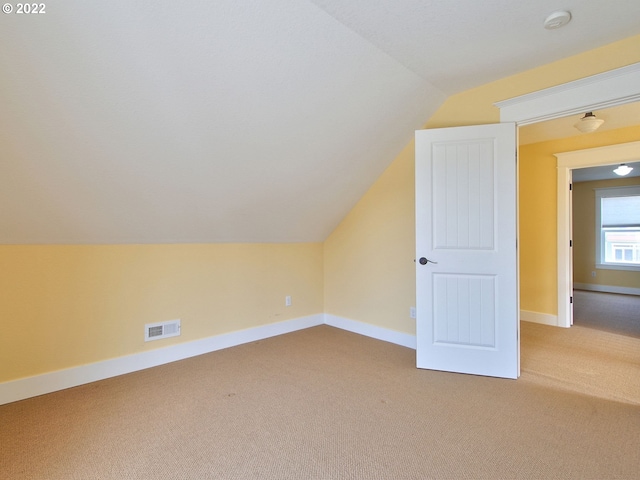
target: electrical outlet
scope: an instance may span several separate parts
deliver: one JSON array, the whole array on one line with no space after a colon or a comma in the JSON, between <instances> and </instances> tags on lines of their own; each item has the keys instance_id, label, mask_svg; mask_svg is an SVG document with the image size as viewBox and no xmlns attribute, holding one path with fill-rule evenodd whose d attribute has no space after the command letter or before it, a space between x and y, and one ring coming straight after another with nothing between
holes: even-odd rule
<instances>
[{"instance_id":1,"label":"electrical outlet","mask_svg":"<svg viewBox=\"0 0 640 480\"><path fill-rule=\"evenodd\" d=\"M285 299L285 306L290 306L292 305L292 301L291 296L286 296Z\"/></svg>"},{"instance_id":2,"label":"electrical outlet","mask_svg":"<svg viewBox=\"0 0 640 480\"><path fill-rule=\"evenodd\" d=\"M416 319L416 307L410 307L410 318L415 319Z\"/></svg>"},{"instance_id":3,"label":"electrical outlet","mask_svg":"<svg viewBox=\"0 0 640 480\"><path fill-rule=\"evenodd\" d=\"M596 272L594 271L592 271L591 274L592 277L596 277Z\"/></svg>"}]
</instances>

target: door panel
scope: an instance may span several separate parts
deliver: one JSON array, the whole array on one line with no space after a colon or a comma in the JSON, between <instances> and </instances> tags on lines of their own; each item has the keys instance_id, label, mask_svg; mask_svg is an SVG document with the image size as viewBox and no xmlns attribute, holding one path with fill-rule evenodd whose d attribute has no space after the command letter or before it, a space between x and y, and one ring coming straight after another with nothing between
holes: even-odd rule
<instances>
[{"instance_id":1,"label":"door panel","mask_svg":"<svg viewBox=\"0 0 640 480\"><path fill-rule=\"evenodd\" d=\"M462 142L451 144L434 144L433 149L433 181L431 186L433 190L433 209L434 221L433 226L434 248L453 249L492 249L494 244L493 240L494 228L493 196L494 190L493 179L495 174L493 162L491 160L492 143L487 140L474 143Z\"/></svg>"},{"instance_id":2,"label":"door panel","mask_svg":"<svg viewBox=\"0 0 640 480\"><path fill-rule=\"evenodd\" d=\"M417 295L417 366L423 368L513 378L519 376L519 320L516 233L516 199L515 124L500 124L416 131L416 258L427 259L416 263Z\"/></svg>"},{"instance_id":3,"label":"door panel","mask_svg":"<svg viewBox=\"0 0 640 480\"><path fill-rule=\"evenodd\" d=\"M434 294L433 302L434 310L434 343L442 345L446 344L490 347L495 348L495 276L468 275L434 274L433 278Z\"/></svg>"}]
</instances>

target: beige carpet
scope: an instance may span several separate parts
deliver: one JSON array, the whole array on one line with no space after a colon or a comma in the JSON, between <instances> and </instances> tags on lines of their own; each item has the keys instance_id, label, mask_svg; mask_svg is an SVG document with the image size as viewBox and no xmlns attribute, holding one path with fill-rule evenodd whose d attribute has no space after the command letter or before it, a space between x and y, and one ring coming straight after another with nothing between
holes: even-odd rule
<instances>
[{"instance_id":1,"label":"beige carpet","mask_svg":"<svg viewBox=\"0 0 640 480\"><path fill-rule=\"evenodd\" d=\"M640 406L640 338L626 336L576 325L567 329L522 322L522 337L521 360L522 378L540 385L547 385L554 388L568 390L592 396L623 402Z\"/></svg>"},{"instance_id":2,"label":"beige carpet","mask_svg":"<svg viewBox=\"0 0 640 480\"><path fill-rule=\"evenodd\" d=\"M640 295L626 295L578 290L574 290L574 325L583 326L620 334L640 338Z\"/></svg>"},{"instance_id":3,"label":"beige carpet","mask_svg":"<svg viewBox=\"0 0 640 480\"><path fill-rule=\"evenodd\" d=\"M640 408L634 390L624 390L628 379L599 386L601 376L592 377L584 362L605 361L615 356L616 339L604 338L611 346L573 361L559 358L562 349L568 358L597 341L579 333L575 343L562 337L579 329L553 331L550 344L542 339L551 327L522 324L522 377L516 381L414 369L415 351L324 326L277 337L0 407L0 479L359 479L488 478L632 479L640 477ZM637 348L627 359L637 390L640 365ZM580 379L568 386L563 382L576 378L570 367L558 367L558 363L581 366ZM584 387L584 378L591 378L591 387Z\"/></svg>"}]
</instances>

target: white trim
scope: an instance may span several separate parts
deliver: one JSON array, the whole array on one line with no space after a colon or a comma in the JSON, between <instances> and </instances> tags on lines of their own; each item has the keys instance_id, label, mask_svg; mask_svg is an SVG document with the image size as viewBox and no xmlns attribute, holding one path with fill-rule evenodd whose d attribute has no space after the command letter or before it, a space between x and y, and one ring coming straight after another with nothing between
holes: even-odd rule
<instances>
[{"instance_id":1,"label":"white trim","mask_svg":"<svg viewBox=\"0 0 640 480\"><path fill-rule=\"evenodd\" d=\"M582 290L598 292L631 295L636 295L640 296L640 288L628 287L605 285L593 284L579 283L575 283L573 287L577 290Z\"/></svg>"},{"instance_id":2,"label":"white trim","mask_svg":"<svg viewBox=\"0 0 640 480\"><path fill-rule=\"evenodd\" d=\"M416 337L417 336L392 330L362 322L328 314L325 314L325 324L331 326L362 335L392 343L416 350Z\"/></svg>"},{"instance_id":3,"label":"white trim","mask_svg":"<svg viewBox=\"0 0 640 480\"><path fill-rule=\"evenodd\" d=\"M640 62L599 74L495 103L500 110L500 122L515 122L521 126L548 120L629 103L640 100Z\"/></svg>"},{"instance_id":4,"label":"white trim","mask_svg":"<svg viewBox=\"0 0 640 480\"><path fill-rule=\"evenodd\" d=\"M568 327L572 321L571 307L569 303L569 298L572 294L573 273L571 265L571 249L569 242L572 233L571 216L571 193L568 186L571 182L572 174L572 169L612 164L625 163L640 158L640 141L554 154L557 158L557 260L558 292L558 319L559 325Z\"/></svg>"},{"instance_id":5,"label":"white trim","mask_svg":"<svg viewBox=\"0 0 640 480\"><path fill-rule=\"evenodd\" d=\"M570 242L572 238L572 192L570 188L572 181L572 171L568 168L558 167L557 172L557 255L557 288L558 322L559 326L568 327L573 323L573 314L572 305L569 300L573 290L573 269Z\"/></svg>"},{"instance_id":6,"label":"white trim","mask_svg":"<svg viewBox=\"0 0 640 480\"><path fill-rule=\"evenodd\" d=\"M627 271L631 271L640 272L640 266L633 264L627 264L605 263L597 263L596 261L595 267L596 269L607 270Z\"/></svg>"},{"instance_id":7,"label":"white trim","mask_svg":"<svg viewBox=\"0 0 640 480\"><path fill-rule=\"evenodd\" d=\"M640 141L631 142L586 149L556 153L558 167L572 168L585 168L604 165L611 165L636 161L640 158Z\"/></svg>"},{"instance_id":8,"label":"white trim","mask_svg":"<svg viewBox=\"0 0 640 480\"><path fill-rule=\"evenodd\" d=\"M521 310L520 313L520 320L535 323L553 326L561 326L558 322L558 316L554 315L531 311Z\"/></svg>"},{"instance_id":9,"label":"white trim","mask_svg":"<svg viewBox=\"0 0 640 480\"><path fill-rule=\"evenodd\" d=\"M0 383L0 405L76 386L157 366L230 347L324 324L324 314L309 316L215 336L103 361L11 381Z\"/></svg>"}]
</instances>

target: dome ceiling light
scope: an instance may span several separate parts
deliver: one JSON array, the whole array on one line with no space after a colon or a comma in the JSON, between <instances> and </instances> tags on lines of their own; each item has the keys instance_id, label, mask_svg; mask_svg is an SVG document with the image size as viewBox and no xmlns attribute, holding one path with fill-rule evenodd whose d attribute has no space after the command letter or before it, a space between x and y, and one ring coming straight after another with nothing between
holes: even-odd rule
<instances>
[{"instance_id":1,"label":"dome ceiling light","mask_svg":"<svg viewBox=\"0 0 640 480\"><path fill-rule=\"evenodd\" d=\"M624 176L630 173L633 169L633 167L630 167L625 164L621 164L620 166L613 170L613 172L620 176Z\"/></svg>"},{"instance_id":2,"label":"dome ceiling light","mask_svg":"<svg viewBox=\"0 0 640 480\"><path fill-rule=\"evenodd\" d=\"M587 112L584 117L580 119L580 121L575 124L574 127L583 133L590 133L596 131L604 122L604 120L598 118L591 112Z\"/></svg>"}]
</instances>

